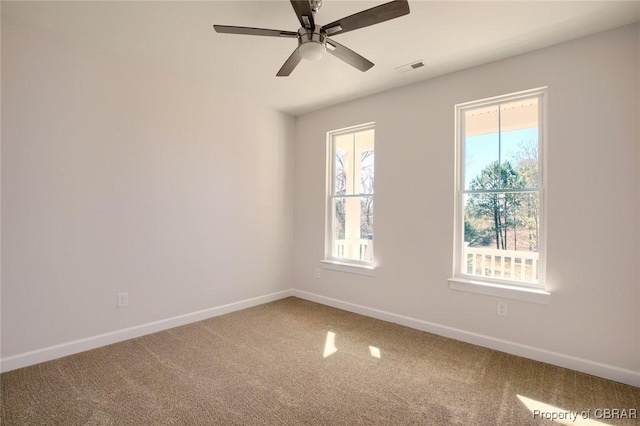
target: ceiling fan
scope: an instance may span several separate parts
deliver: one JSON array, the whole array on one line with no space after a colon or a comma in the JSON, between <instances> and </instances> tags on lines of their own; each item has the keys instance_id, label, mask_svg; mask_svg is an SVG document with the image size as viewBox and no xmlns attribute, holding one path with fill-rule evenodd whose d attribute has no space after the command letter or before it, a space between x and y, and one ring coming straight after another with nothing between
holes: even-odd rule
<instances>
[{"instance_id":1,"label":"ceiling fan","mask_svg":"<svg viewBox=\"0 0 640 426\"><path fill-rule=\"evenodd\" d=\"M214 25L215 32L222 33L294 38L298 38L298 46L278 71L277 76L289 76L303 58L314 61L323 57L324 53L328 51L332 55L363 72L373 67L373 63L357 53L329 38L332 36L390 20L410 13L407 0L395 0L354 14L322 26L316 26L314 17L322 5L322 0L291 0L293 8L302 27L296 32L280 30L233 26L221 25Z\"/></svg>"}]
</instances>

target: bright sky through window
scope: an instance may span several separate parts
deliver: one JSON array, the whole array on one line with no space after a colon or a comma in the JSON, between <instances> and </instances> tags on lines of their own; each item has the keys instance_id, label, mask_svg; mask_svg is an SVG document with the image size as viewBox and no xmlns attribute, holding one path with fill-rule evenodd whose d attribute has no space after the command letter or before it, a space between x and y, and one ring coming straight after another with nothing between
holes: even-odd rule
<instances>
[{"instance_id":1,"label":"bright sky through window","mask_svg":"<svg viewBox=\"0 0 640 426\"><path fill-rule=\"evenodd\" d=\"M469 188L471 180L480 174L481 170L490 164L495 158L494 152L497 152L497 133L467 137L466 142L465 188ZM522 150L529 146L537 146L538 138L538 128L529 128L525 129L512 131L501 133L502 154L504 161L510 161L513 165L517 162L522 154Z\"/></svg>"}]
</instances>

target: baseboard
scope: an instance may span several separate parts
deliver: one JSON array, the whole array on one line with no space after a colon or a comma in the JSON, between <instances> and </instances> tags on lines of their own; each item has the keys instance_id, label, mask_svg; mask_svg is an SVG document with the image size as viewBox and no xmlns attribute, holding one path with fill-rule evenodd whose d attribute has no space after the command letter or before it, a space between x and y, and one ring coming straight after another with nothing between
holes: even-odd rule
<instances>
[{"instance_id":1,"label":"baseboard","mask_svg":"<svg viewBox=\"0 0 640 426\"><path fill-rule=\"evenodd\" d=\"M210 308L174 317L148 323L86 338L48 347L0 359L0 372L5 372L55 359L104 346L195 322L281 299L292 295L292 289L286 290L244 300Z\"/></svg>"},{"instance_id":2,"label":"baseboard","mask_svg":"<svg viewBox=\"0 0 640 426\"><path fill-rule=\"evenodd\" d=\"M359 305L300 290L293 289L292 295L299 298L389 322L488 348L534 360L558 366L637 387L640 387L640 372L621 368L560 353L521 344L459 329L429 322Z\"/></svg>"},{"instance_id":3,"label":"baseboard","mask_svg":"<svg viewBox=\"0 0 640 426\"><path fill-rule=\"evenodd\" d=\"M446 337L577 371L634 386L640 387L640 372L625 369L556 352L546 350L421 320L336 299L296 289L290 289L261 296L132 327L32 351L0 359L0 372L5 372L74 354L130 339L218 316L292 296L355 313Z\"/></svg>"}]
</instances>

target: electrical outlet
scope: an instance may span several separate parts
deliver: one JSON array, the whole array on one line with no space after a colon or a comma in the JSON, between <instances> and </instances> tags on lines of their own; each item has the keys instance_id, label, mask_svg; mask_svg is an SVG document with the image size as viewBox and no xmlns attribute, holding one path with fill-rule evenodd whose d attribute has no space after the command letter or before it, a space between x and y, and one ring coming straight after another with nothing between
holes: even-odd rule
<instances>
[{"instance_id":1,"label":"electrical outlet","mask_svg":"<svg viewBox=\"0 0 640 426\"><path fill-rule=\"evenodd\" d=\"M320 278L320 268L316 268L315 271L315 278L318 279Z\"/></svg>"},{"instance_id":2,"label":"electrical outlet","mask_svg":"<svg viewBox=\"0 0 640 426\"><path fill-rule=\"evenodd\" d=\"M508 310L507 303L505 302L497 302L497 315L500 316L507 317L508 315Z\"/></svg>"},{"instance_id":3,"label":"electrical outlet","mask_svg":"<svg viewBox=\"0 0 640 426\"><path fill-rule=\"evenodd\" d=\"M126 292L122 293L118 293L117 296L117 307L120 308L127 307L128 305L128 293Z\"/></svg>"}]
</instances>

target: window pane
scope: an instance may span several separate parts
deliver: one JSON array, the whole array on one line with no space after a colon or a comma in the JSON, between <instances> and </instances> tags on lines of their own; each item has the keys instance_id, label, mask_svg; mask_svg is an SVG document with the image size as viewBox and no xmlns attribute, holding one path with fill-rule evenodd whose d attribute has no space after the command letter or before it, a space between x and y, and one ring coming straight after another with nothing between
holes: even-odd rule
<instances>
[{"instance_id":1,"label":"window pane","mask_svg":"<svg viewBox=\"0 0 640 426\"><path fill-rule=\"evenodd\" d=\"M538 97L530 97L532 98L527 98L500 104L500 128L502 132L506 132L534 128L538 128L538 119L539 115L538 106Z\"/></svg>"},{"instance_id":2,"label":"window pane","mask_svg":"<svg viewBox=\"0 0 640 426\"><path fill-rule=\"evenodd\" d=\"M537 282L538 276L539 196L539 192L527 193L510 193L497 192L493 193L465 194L464 207L464 243L462 249L462 273L467 274L531 282Z\"/></svg>"},{"instance_id":3,"label":"window pane","mask_svg":"<svg viewBox=\"0 0 640 426\"><path fill-rule=\"evenodd\" d=\"M500 143L501 149L501 160L504 168L512 168L518 171L521 179L515 187L537 188L539 186L538 179L538 98L534 97L507 103L501 105L500 123L501 133ZM507 186L504 188L511 188L514 186Z\"/></svg>"},{"instance_id":4,"label":"window pane","mask_svg":"<svg viewBox=\"0 0 640 426\"><path fill-rule=\"evenodd\" d=\"M372 196L364 196L360 198L361 202L361 209L360 232L360 238L362 239L373 240L373 224L374 200Z\"/></svg>"},{"instance_id":5,"label":"window pane","mask_svg":"<svg viewBox=\"0 0 640 426\"><path fill-rule=\"evenodd\" d=\"M492 164L500 161L499 128L499 122L498 105L471 109L464 112L465 117L464 138L464 159L465 163L464 174L465 189L470 189L471 181Z\"/></svg>"},{"instance_id":6,"label":"window pane","mask_svg":"<svg viewBox=\"0 0 640 426\"><path fill-rule=\"evenodd\" d=\"M466 190L477 188L479 177L484 173L484 185L488 184L488 173L492 174L491 187L498 189L539 188L538 167L538 97L533 97L491 106L474 108L465 111L464 144L464 182ZM512 169L527 168L527 173L519 173L522 179L518 181L513 179Z\"/></svg>"},{"instance_id":7,"label":"window pane","mask_svg":"<svg viewBox=\"0 0 640 426\"><path fill-rule=\"evenodd\" d=\"M518 171L514 168L510 162L504 162L499 168L497 160L483 168L478 175L469 181L469 190L490 190L513 189L522 189L526 187L523 179Z\"/></svg>"},{"instance_id":8,"label":"window pane","mask_svg":"<svg viewBox=\"0 0 640 426\"><path fill-rule=\"evenodd\" d=\"M338 195L342 195L346 193L346 187L347 183L346 176L347 171L346 168L346 151L344 150L336 149L335 153L334 162L334 168L335 174L334 179L334 194Z\"/></svg>"},{"instance_id":9,"label":"window pane","mask_svg":"<svg viewBox=\"0 0 640 426\"><path fill-rule=\"evenodd\" d=\"M332 199L332 203L333 219L332 223L333 233L333 240L336 241L340 240L344 240L345 236L345 215L346 199L343 197L337 197ZM338 257L342 257L341 253L336 253L334 249L333 256ZM334 247L335 250L335 244Z\"/></svg>"},{"instance_id":10,"label":"window pane","mask_svg":"<svg viewBox=\"0 0 640 426\"><path fill-rule=\"evenodd\" d=\"M362 194L373 194L374 162L374 129L367 130L355 133L354 138L354 154L356 161L356 166L358 169L354 178L355 193Z\"/></svg>"},{"instance_id":11,"label":"window pane","mask_svg":"<svg viewBox=\"0 0 640 426\"><path fill-rule=\"evenodd\" d=\"M373 261L373 196L364 196L362 197L337 197L333 199L334 225L332 256L338 258L363 261Z\"/></svg>"},{"instance_id":12,"label":"window pane","mask_svg":"<svg viewBox=\"0 0 640 426\"><path fill-rule=\"evenodd\" d=\"M539 188L538 141L538 128L504 133L502 138L505 154L501 167L503 176L501 184L503 189L528 188ZM515 172L517 175L517 180L511 175Z\"/></svg>"},{"instance_id":13,"label":"window pane","mask_svg":"<svg viewBox=\"0 0 640 426\"><path fill-rule=\"evenodd\" d=\"M333 169L335 173L335 181L334 190L337 195L353 193L353 134L345 134L341 135L333 136Z\"/></svg>"},{"instance_id":14,"label":"window pane","mask_svg":"<svg viewBox=\"0 0 640 426\"><path fill-rule=\"evenodd\" d=\"M361 194L374 194L374 159L375 155L373 150L368 150L366 151L362 151L360 155L360 183L359 190Z\"/></svg>"}]
</instances>

